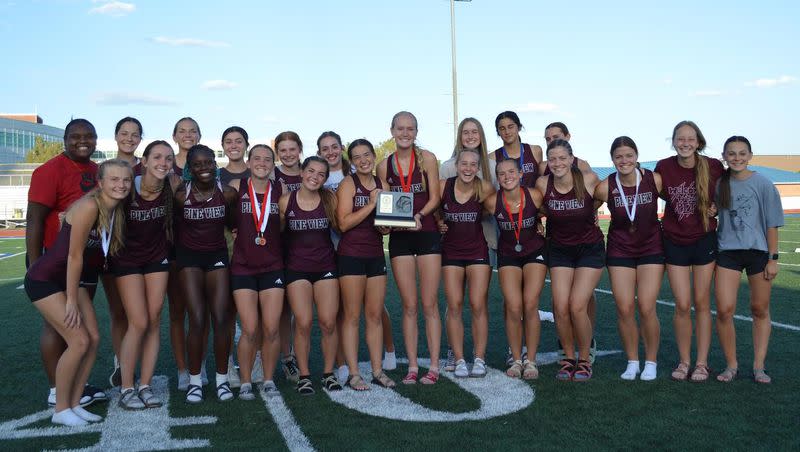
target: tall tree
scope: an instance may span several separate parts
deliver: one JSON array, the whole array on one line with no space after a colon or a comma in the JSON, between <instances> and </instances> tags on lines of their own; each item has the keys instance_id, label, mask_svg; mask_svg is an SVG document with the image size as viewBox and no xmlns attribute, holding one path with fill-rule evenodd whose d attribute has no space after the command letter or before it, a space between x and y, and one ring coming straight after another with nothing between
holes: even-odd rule
<instances>
[{"instance_id":1,"label":"tall tree","mask_svg":"<svg viewBox=\"0 0 800 452\"><path fill-rule=\"evenodd\" d=\"M376 158L376 163L380 162L390 154L395 151L396 147L394 139L390 137L390 139L380 142L375 148Z\"/></svg>"},{"instance_id":2,"label":"tall tree","mask_svg":"<svg viewBox=\"0 0 800 452\"><path fill-rule=\"evenodd\" d=\"M36 137L35 140L34 145L26 155L25 160L26 163L43 163L63 152L63 142L46 142L40 137Z\"/></svg>"}]
</instances>

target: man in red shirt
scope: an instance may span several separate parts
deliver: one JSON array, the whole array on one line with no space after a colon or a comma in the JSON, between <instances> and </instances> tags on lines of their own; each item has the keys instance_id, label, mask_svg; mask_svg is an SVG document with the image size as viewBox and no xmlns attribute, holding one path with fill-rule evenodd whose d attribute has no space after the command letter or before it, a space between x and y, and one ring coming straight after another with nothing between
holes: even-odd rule
<instances>
[{"instance_id":1,"label":"man in red shirt","mask_svg":"<svg viewBox=\"0 0 800 452\"><path fill-rule=\"evenodd\" d=\"M86 119L74 119L65 127L64 144L64 152L43 164L33 172L28 197L26 238L27 262L28 266L38 259L49 248L53 246L60 228L61 218L70 205L95 187L98 166L89 159L96 149L97 137L94 126ZM50 387L48 403L55 405L55 371L59 358L67 346L62 337L45 321L40 338L40 350ZM81 403L90 403L94 400L105 400L105 394L96 388L88 386ZM96 283L86 286L93 297L96 287Z\"/></svg>"}]
</instances>

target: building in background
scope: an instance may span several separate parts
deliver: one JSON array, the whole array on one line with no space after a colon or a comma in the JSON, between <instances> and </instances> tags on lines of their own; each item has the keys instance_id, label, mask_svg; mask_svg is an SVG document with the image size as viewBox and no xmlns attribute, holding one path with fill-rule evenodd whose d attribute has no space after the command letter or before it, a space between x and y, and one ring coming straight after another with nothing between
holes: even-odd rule
<instances>
[{"instance_id":1,"label":"building in background","mask_svg":"<svg viewBox=\"0 0 800 452\"><path fill-rule=\"evenodd\" d=\"M63 142L64 130L43 124L42 118L35 114L0 114L0 164L19 163L24 162L26 155L34 145L36 137L40 138L46 142Z\"/></svg>"}]
</instances>

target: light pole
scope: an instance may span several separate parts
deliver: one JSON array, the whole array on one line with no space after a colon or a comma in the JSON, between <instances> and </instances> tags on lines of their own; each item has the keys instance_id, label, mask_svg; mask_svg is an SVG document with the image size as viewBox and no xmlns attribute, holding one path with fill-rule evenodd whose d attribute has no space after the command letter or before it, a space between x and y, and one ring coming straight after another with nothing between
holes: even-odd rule
<instances>
[{"instance_id":1,"label":"light pole","mask_svg":"<svg viewBox=\"0 0 800 452\"><path fill-rule=\"evenodd\" d=\"M470 2L473 0L450 0L451 35L451 49L452 71L452 88L453 110L454 139L457 140L458 120L458 110L457 87L457 77L456 54L455 10L455 1Z\"/></svg>"}]
</instances>

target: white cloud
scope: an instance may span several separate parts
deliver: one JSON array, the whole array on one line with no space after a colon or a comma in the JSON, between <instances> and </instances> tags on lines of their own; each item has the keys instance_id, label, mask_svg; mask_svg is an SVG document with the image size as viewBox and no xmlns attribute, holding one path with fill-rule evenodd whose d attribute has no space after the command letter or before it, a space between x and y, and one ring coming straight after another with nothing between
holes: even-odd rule
<instances>
[{"instance_id":1,"label":"white cloud","mask_svg":"<svg viewBox=\"0 0 800 452\"><path fill-rule=\"evenodd\" d=\"M725 94L723 91L717 90L699 90L691 93L690 92L690 96L695 97L717 97L722 96Z\"/></svg>"},{"instance_id":2,"label":"white cloud","mask_svg":"<svg viewBox=\"0 0 800 452\"><path fill-rule=\"evenodd\" d=\"M117 1L111 1L109 2L104 2L99 6L90 9L88 14L100 14L118 17L124 16L135 11L136 7L133 3L128 3ZM92 3L98 3L96 0Z\"/></svg>"},{"instance_id":3,"label":"white cloud","mask_svg":"<svg viewBox=\"0 0 800 452\"><path fill-rule=\"evenodd\" d=\"M152 38L152 41L161 44L173 46L200 47L215 48L226 47L230 47L230 44L223 42L191 38L175 38L160 36Z\"/></svg>"},{"instance_id":4,"label":"white cloud","mask_svg":"<svg viewBox=\"0 0 800 452\"><path fill-rule=\"evenodd\" d=\"M763 78L748 82L745 83L745 86L755 87L762 88L768 88L795 83L799 80L795 77L786 75L781 76L776 78Z\"/></svg>"},{"instance_id":5,"label":"white cloud","mask_svg":"<svg viewBox=\"0 0 800 452\"><path fill-rule=\"evenodd\" d=\"M667 77L663 79L662 82L665 85L670 85L673 83L673 79L671 77Z\"/></svg>"},{"instance_id":6,"label":"white cloud","mask_svg":"<svg viewBox=\"0 0 800 452\"><path fill-rule=\"evenodd\" d=\"M206 81L202 84L202 88L206 90L230 90L238 86L237 83L231 81L225 80L210 80Z\"/></svg>"},{"instance_id":7,"label":"white cloud","mask_svg":"<svg viewBox=\"0 0 800 452\"><path fill-rule=\"evenodd\" d=\"M174 100L166 98L140 93L112 92L108 92L98 94L93 97L94 102L99 105L113 106L130 105L141 105L160 106L177 105L178 103Z\"/></svg>"},{"instance_id":8,"label":"white cloud","mask_svg":"<svg viewBox=\"0 0 800 452\"><path fill-rule=\"evenodd\" d=\"M517 112L528 113L532 112L535 113L547 113L554 112L559 110L559 106L555 104L551 103L541 102L533 102L517 107L516 110Z\"/></svg>"}]
</instances>

